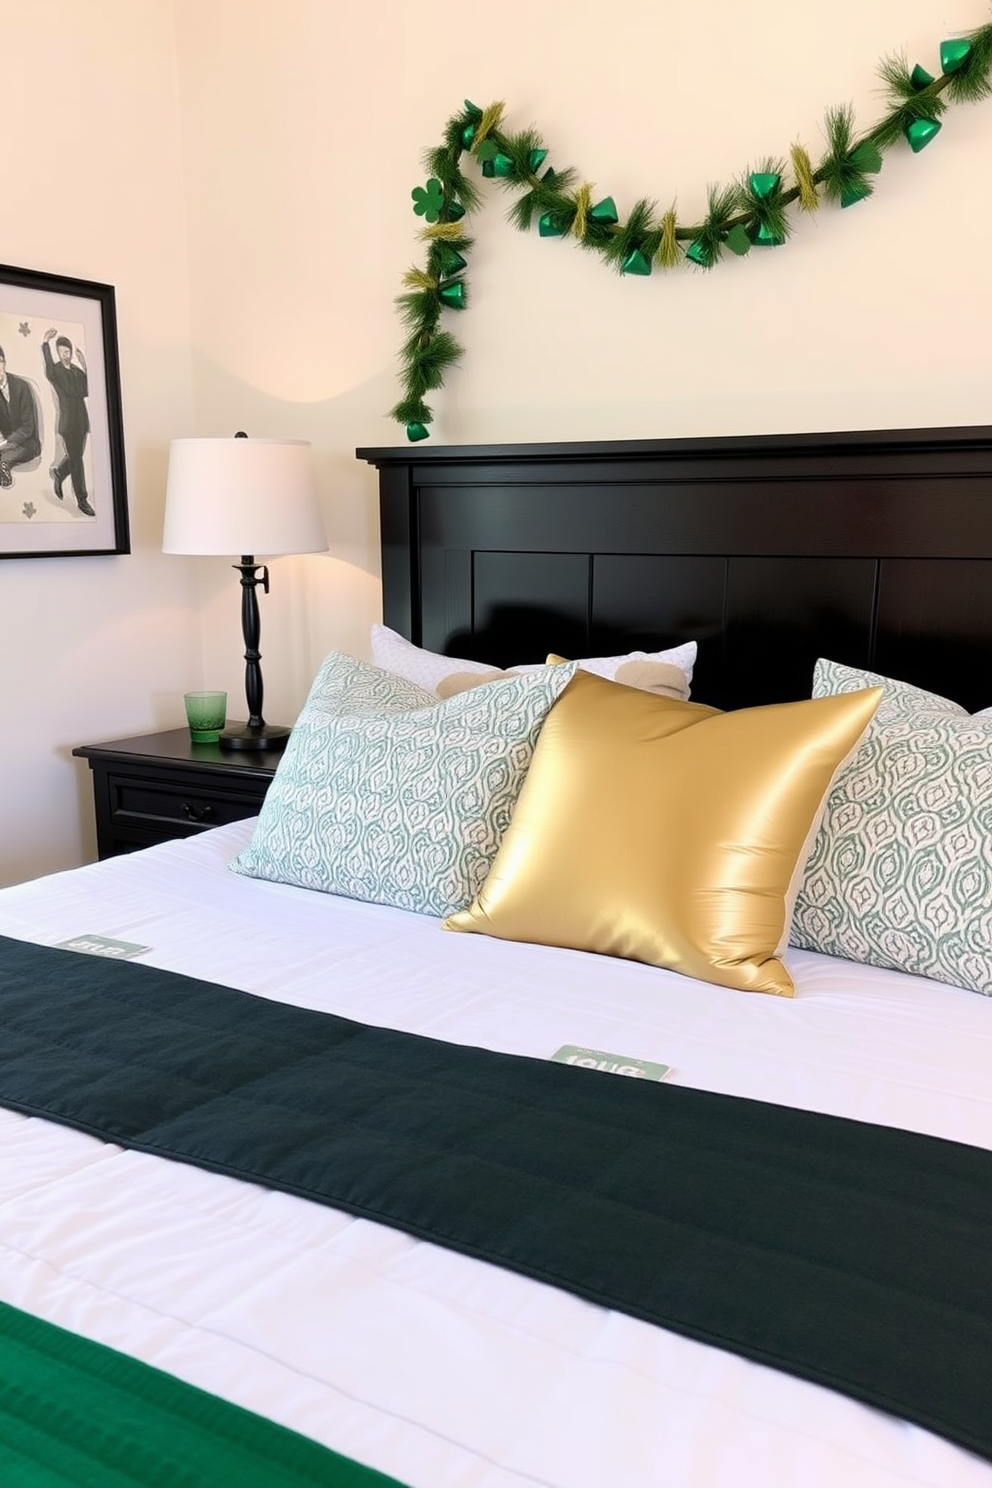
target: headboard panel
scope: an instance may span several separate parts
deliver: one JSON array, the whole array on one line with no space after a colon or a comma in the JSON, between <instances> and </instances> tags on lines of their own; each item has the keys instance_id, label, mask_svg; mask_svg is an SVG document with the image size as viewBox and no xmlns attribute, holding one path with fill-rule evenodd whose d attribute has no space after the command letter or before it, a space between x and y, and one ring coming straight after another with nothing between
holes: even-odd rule
<instances>
[{"instance_id":1,"label":"headboard panel","mask_svg":"<svg viewBox=\"0 0 992 1488\"><path fill-rule=\"evenodd\" d=\"M953 697L971 709L992 704L992 427L836 434L544 445L361 449L356 454L379 468L385 623L430 649L502 664L542 659L550 649L565 655L612 654L638 648L653 650L694 638L700 645L692 696L724 708L808 696L816 656L872 667Z\"/></svg>"}]
</instances>

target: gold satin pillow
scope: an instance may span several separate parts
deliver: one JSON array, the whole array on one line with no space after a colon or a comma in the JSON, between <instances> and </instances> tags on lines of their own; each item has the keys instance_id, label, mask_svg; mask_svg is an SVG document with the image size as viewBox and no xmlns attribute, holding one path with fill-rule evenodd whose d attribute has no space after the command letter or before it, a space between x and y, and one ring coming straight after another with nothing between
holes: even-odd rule
<instances>
[{"instance_id":1,"label":"gold satin pillow","mask_svg":"<svg viewBox=\"0 0 992 1488\"><path fill-rule=\"evenodd\" d=\"M511 821L485 882L471 906L445 919L444 928L625 957L733 988L792 996L795 987L780 958L787 944L793 900L832 779L857 746L883 695L880 689L725 713L706 706L659 697L579 671L547 715Z\"/></svg>"}]
</instances>

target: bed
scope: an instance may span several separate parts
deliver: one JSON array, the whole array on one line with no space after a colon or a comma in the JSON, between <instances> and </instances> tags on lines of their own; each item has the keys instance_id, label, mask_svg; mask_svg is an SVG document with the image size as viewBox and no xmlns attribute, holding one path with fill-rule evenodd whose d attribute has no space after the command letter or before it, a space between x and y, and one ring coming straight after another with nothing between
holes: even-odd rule
<instances>
[{"instance_id":1,"label":"bed","mask_svg":"<svg viewBox=\"0 0 992 1488\"><path fill-rule=\"evenodd\" d=\"M683 1488L770 1482L959 1488L992 1484L988 1456L835 1390L334 1206L103 1141L70 1125L4 1109L2 1301L264 1416L412 1488L679 1484ZM696 647L691 698L729 713L808 700L820 659L950 700L988 773L987 722L967 718L992 705L992 429L956 429L612 444L358 451L379 469L385 627L413 649L485 668ZM94 934L142 947L137 963L372 1027L545 1063L562 1047L669 1068L664 1085L938 1138L980 1155L992 1150L992 1001L945 969L938 979L792 944L783 954L796 996L754 995L625 957L484 934L441 934L438 916L229 871L259 830L250 820L2 892L0 936L49 947ZM567 1076L618 1094L636 1082L579 1068ZM973 959L958 961L976 986L991 972Z\"/></svg>"}]
</instances>

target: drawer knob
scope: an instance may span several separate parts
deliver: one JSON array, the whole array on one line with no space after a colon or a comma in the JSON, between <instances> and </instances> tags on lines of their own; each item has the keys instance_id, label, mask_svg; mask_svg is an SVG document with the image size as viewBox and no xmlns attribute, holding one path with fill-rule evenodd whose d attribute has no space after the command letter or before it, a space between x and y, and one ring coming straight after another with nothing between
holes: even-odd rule
<instances>
[{"instance_id":1,"label":"drawer knob","mask_svg":"<svg viewBox=\"0 0 992 1488\"><path fill-rule=\"evenodd\" d=\"M189 822L202 823L209 821L215 814L214 807L209 804L198 806L184 800L181 804L182 814Z\"/></svg>"}]
</instances>

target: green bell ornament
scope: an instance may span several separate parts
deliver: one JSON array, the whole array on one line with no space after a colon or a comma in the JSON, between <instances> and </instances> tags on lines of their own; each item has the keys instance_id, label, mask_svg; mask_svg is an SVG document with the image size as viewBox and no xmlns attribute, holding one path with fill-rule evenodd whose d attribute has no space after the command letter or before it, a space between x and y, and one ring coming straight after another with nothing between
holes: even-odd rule
<instances>
[{"instance_id":1,"label":"green bell ornament","mask_svg":"<svg viewBox=\"0 0 992 1488\"><path fill-rule=\"evenodd\" d=\"M634 249L627 255L621 266L621 273L648 276L652 271L652 266L650 261L640 249Z\"/></svg>"},{"instance_id":2,"label":"green bell ornament","mask_svg":"<svg viewBox=\"0 0 992 1488\"><path fill-rule=\"evenodd\" d=\"M510 157L501 152L497 152L492 158L483 160L482 167L482 175L487 178L511 178L515 174L514 163Z\"/></svg>"},{"instance_id":3,"label":"green bell ornament","mask_svg":"<svg viewBox=\"0 0 992 1488\"><path fill-rule=\"evenodd\" d=\"M474 141L478 125L482 119L482 110L466 99L464 103L465 112L471 116L469 120L464 126L461 132L461 142L464 149L470 149Z\"/></svg>"},{"instance_id":4,"label":"green bell ornament","mask_svg":"<svg viewBox=\"0 0 992 1488\"><path fill-rule=\"evenodd\" d=\"M456 222L462 219L465 215L465 209L458 201L450 200L446 202L444 211L445 219L450 222Z\"/></svg>"},{"instance_id":5,"label":"green bell ornament","mask_svg":"<svg viewBox=\"0 0 992 1488\"><path fill-rule=\"evenodd\" d=\"M439 249L440 268L444 276L449 277L459 273L467 267L468 260L450 245L442 243Z\"/></svg>"},{"instance_id":6,"label":"green bell ornament","mask_svg":"<svg viewBox=\"0 0 992 1488\"><path fill-rule=\"evenodd\" d=\"M766 222L759 222L750 235L750 241L755 246L773 247L785 244L784 234L774 232Z\"/></svg>"},{"instance_id":7,"label":"green bell ornament","mask_svg":"<svg viewBox=\"0 0 992 1488\"><path fill-rule=\"evenodd\" d=\"M530 151L528 157L528 166L531 174L536 174L546 158L548 153L547 149L539 148L535 148Z\"/></svg>"},{"instance_id":8,"label":"green bell ornament","mask_svg":"<svg viewBox=\"0 0 992 1488\"><path fill-rule=\"evenodd\" d=\"M548 212L541 215L538 224L539 236L546 238L561 237L565 235L566 230L552 212Z\"/></svg>"},{"instance_id":9,"label":"green bell ornament","mask_svg":"<svg viewBox=\"0 0 992 1488\"><path fill-rule=\"evenodd\" d=\"M692 242L686 251L686 258L701 267L708 268L712 265L712 253L701 240L697 239Z\"/></svg>"},{"instance_id":10,"label":"green bell ornament","mask_svg":"<svg viewBox=\"0 0 992 1488\"><path fill-rule=\"evenodd\" d=\"M749 177L749 183L750 189L755 198L760 201L765 201L772 195L781 183L781 174L766 172L754 172Z\"/></svg>"},{"instance_id":11,"label":"green bell ornament","mask_svg":"<svg viewBox=\"0 0 992 1488\"><path fill-rule=\"evenodd\" d=\"M464 281L460 279L453 279L441 285L439 292L439 298L447 307L461 310L466 307L466 287Z\"/></svg>"},{"instance_id":12,"label":"green bell ornament","mask_svg":"<svg viewBox=\"0 0 992 1488\"><path fill-rule=\"evenodd\" d=\"M916 64L911 74L910 80L914 90L918 92L922 91L929 86L935 81L934 77L925 69L921 65Z\"/></svg>"},{"instance_id":13,"label":"green bell ornament","mask_svg":"<svg viewBox=\"0 0 992 1488\"><path fill-rule=\"evenodd\" d=\"M417 442L425 439L429 437L429 431L424 424L417 422L411 422L406 425L406 433L407 437L410 442Z\"/></svg>"},{"instance_id":14,"label":"green bell ornament","mask_svg":"<svg viewBox=\"0 0 992 1488\"><path fill-rule=\"evenodd\" d=\"M918 153L933 139L940 130L942 126L939 121L932 119L916 119L906 126L904 134L913 152Z\"/></svg>"},{"instance_id":15,"label":"green bell ornament","mask_svg":"<svg viewBox=\"0 0 992 1488\"><path fill-rule=\"evenodd\" d=\"M864 181L855 181L842 189L840 199L841 208L846 208L863 200L872 194L872 188L870 184Z\"/></svg>"},{"instance_id":16,"label":"green bell ornament","mask_svg":"<svg viewBox=\"0 0 992 1488\"><path fill-rule=\"evenodd\" d=\"M946 75L959 71L966 61L972 50L972 43L964 38L944 41L940 46L940 57L942 72Z\"/></svg>"},{"instance_id":17,"label":"green bell ornament","mask_svg":"<svg viewBox=\"0 0 992 1488\"><path fill-rule=\"evenodd\" d=\"M588 212L589 219L607 225L616 225L619 221L618 211L614 200L611 195L591 207Z\"/></svg>"}]
</instances>

